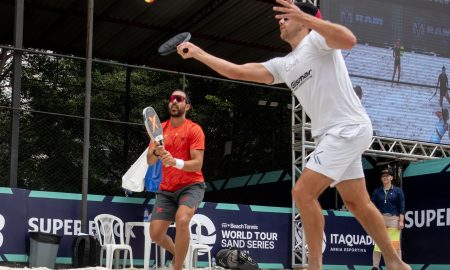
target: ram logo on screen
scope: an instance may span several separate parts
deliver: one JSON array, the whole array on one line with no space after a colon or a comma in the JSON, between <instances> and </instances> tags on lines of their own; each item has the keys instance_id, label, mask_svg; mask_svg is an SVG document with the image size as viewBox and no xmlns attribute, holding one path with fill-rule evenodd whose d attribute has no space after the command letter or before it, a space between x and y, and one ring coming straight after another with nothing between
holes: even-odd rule
<instances>
[{"instance_id":1,"label":"ram logo on screen","mask_svg":"<svg viewBox=\"0 0 450 270\"><path fill-rule=\"evenodd\" d=\"M413 25L413 32L414 36L421 37L425 35L425 24L421 22L414 22Z\"/></svg>"},{"instance_id":2,"label":"ram logo on screen","mask_svg":"<svg viewBox=\"0 0 450 270\"><path fill-rule=\"evenodd\" d=\"M345 10L341 11L341 20L344 25L351 25L353 22L353 13L352 11L348 9L343 9Z\"/></svg>"}]
</instances>

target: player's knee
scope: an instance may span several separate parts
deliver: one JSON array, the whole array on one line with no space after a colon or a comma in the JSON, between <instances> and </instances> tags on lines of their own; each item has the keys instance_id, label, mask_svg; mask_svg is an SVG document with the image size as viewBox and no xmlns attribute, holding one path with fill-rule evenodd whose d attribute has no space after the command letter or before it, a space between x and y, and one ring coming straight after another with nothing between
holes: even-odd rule
<instances>
[{"instance_id":1,"label":"player's knee","mask_svg":"<svg viewBox=\"0 0 450 270\"><path fill-rule=\"evenodd\" d=\"M163 242L165 235L159 230L150 228L150 236L152 240L153 241L157 243L157 244L161 244Z\"/></svg>"},{"instance_id":2,"label":"player's knee","mask_svg":"<svg viewBox=\"0 0 450 270\"><path fill-rule=\"evenodd\" d=\"M363 201L359 199L347 199L343 200L345 205L349 211L353 212L352 213L364 211L367 206L367 204L363 203Z\"/></svg>"},{"instance_id":3,"label":"player's knee","mask_svg":"<svg viewBox=\"0 0 450 270\"><path fill-rule=\"evenodd\" d=\"M363 212L367 211L367 208L371 203L370 199L364 199L358 198L356 199L350 199L344 200L344 203L347 208L350 212L355 213Z\"/></svg>"},{"instance_id":4,"label":"player's knee","mask_svg":"<svg viewBox=\"0 0 450 270\"><path fill-rule=\"evenodd\" d=\"M188 215L177 215L176 218L176 224L177 228L182 227L188 227L190 222L190 218L191 219Z\"/></svg>"},{"instance_id":5,"label":"player's knee","mask_svg":"<svg viewBox=\"0 0 450 270\"><path fill-rule=\"evenodd\" d=\"M347 209L352 212L358 211L358 206L355 202L351 201L344 201L344 203Z\"/></svg>"},{"instance_id":6,"label":"player's knee","mask_svg":"<svg viewBox=\"0 0 450 270\"><path fill-rule=\"evenodd\" d=\"M299 207L304 206L311 204L314 199L308 192L305 192L303 188L296 186L291 190L292 197Z\"/></svg>"}]
</instances>

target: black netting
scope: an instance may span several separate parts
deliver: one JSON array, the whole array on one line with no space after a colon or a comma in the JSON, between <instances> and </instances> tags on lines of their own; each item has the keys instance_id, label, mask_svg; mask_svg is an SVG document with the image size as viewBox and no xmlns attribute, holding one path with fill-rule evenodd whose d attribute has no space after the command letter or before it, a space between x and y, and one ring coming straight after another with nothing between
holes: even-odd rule
<instances>
[{"instance_id":1,"label":"black netting","mask_svg":"<svg viewBox=\"0 0 450 270\"><path fill-rule=\"evenodd\" d=\"M91 98L89 177L89 194L122 195L121 177L147 146L148 138L142 122L142 109L153 105L162 120L169 118L166 109L168 98L173 89L184 87L191 99L193 108L187 116L202 126L206 136L206 147L203 171L209 188L205 200L212 201L257 204L279 204L280 197L286 207L290 205L291 135L291 94L285 89L170 73L150 70L95 63L93 67ZM83 158L85 85L84 76L84 61L32 54L24 56L23 76L22 80L17 177L18 187L36 190L81 193ZM2 139L0 146L0 168L3 173L0 177L0 186L9 186L11 126L11 105L12 79L10 75L2 80L0 135ZM134 196L147 196L143 192Z\"/></svg>"}]
</instances>

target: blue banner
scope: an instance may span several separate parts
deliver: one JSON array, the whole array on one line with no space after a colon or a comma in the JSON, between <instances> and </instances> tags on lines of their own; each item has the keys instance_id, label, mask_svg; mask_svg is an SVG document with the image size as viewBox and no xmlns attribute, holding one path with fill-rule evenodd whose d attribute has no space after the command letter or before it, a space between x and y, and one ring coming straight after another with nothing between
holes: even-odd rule
<instances>
[{"instance_id":1,"label":"blue banner","mask_svg":"<svg viewBox=\"0 0 450 270\"><path fill-rule=\"evenodd\" d=\"M252 258L256 260L261 268L283 269L291 267L291 232L292 217L290 208L214 203L202 203L196 213L195 218L202 223L202 241L211 247L213 256L222 248L237 247L249 253ZM74 237L81 232L80 214L81 210L81 194L30 191L17 189L0 188L0 257L2 261L26 262L28 258L29 240L28 232L44 232L63 236L58 251L57 263L71 263L71 248ZM324 236L324 265L371 265L373 242L350 213L341 211L324 211L326 226ZM152 209L154 201L142 198L115 197L88 195L88 232L93 235L94 229L93 219L97 214L106 213L118 216L125 222L142 221L145 208ZM142 230L134 229L135 238L131 240L136 265L143 265L144 235ZM202 255L199 260L205 262L206 256Z\"/></svg>"},{"instance_id":2,"label":"blue banner","mask_svg":"<svg viewBox=\"0 0 450 270\"><path fill-rule=\"evenodd\" d=\"M449 196L450 184L450 158L418 164L418 170L411 165L404 173L410 176L403 179L403 188L405 195L406 208L405 221L405 229L403 233L403 247L405 260L411 263L418 264L447 264L440 269L450 269L450 258L447 254L450 249L450 201ZM422 171L420 175L415 174L414 171ZM424 174L427 170L428 174Z\"/></svg>"},{"instance_id":3,"label":"blue banner","mask_svg":"<svg viewBox=\"0 0 450 270\"><path fill-rule=\"evenodd\" d=\"M211 251L214 256L220 249L230 247L238 247L248 252L263 268L290 268L291 208L285 208L228 204L202 203L195 216L202 224L202 238L204 242L212 247ZM81 210L81 194L60 193L31 191L16 189L0 188L0 261L7 261L26 262L28 258L29 242L28 232L43 232L63 236L58 251L57 263L71 263L71 248L74 237L81 232L80 214ZM94 227L93 219L97 214L106 213L118 216L125 222L142 221L145 208L152 209L154 200L147 201L143 198L112 197L88 195L88 233L93 235ZM137 237L129 241L133 248L136 265L142 264L144 241L143 231L134 229L134 233ZM203 256L200 261L207 259Z\"/></svg>"},{"instance_id":4,"label":"blue banner","mask_svg":"<svg viewBox=\"0 0 450 270\"><path fill-rule=\"evenodd\" d=\"M347 265L351 264L356 265L372 265L372 254L374 242L370 236L366 233L362 227L349 211L327 211L325 218L325 233L323 247L323 263L330 265Z\"/></svg>"}]
</instances>

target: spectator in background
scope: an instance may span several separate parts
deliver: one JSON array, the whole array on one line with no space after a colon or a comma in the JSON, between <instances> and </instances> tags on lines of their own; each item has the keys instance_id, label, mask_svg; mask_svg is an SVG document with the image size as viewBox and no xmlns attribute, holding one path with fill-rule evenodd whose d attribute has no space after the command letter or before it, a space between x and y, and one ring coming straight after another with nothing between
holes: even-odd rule
<instances>
[{"instance_id":1,"label":"spectator in background","mask_svg":"<svg viewBox=\"0 0 450 270\"><path fill-rule=\"evenodd\" d=\"M355 87L353 88L356 94L360 100L362 100L362 96L363 94L362 89L360 85L355 85L357 86L353 86Z\"/></svg>"},{"instance_id":2,"label":"spectator in background","mask_svg":"<svg viewBox=\"0 0 450 270\"><path fill-rule=\"evenodd\" d=\"M400 235L401 231L404 227L405 199L402 189L393 185L392 182L394 174L391 168L381 170L381 178L382 186L373 192L371 200L380 211L383 217L391 241L394 248L398 253L401 258ZM376 243L375 245L373 255L373 266L372 270L378 270L382 254Z\"/></svg>"},{"instance_id":3,"label":"spectator in background","mask_svg":"<svg viewBox=\"0 0 450 270\"><path fill-rule=\"evenodd\" d=\"M440 91L440 96L439 103L440 107L443 107L443 100L444 96L446 98L448 103L450 104L450 98L448 92L448 79L445 66L443 66L442 69L442 71L438 78L437 87L439 87Z\"/></svg>"},{"instance_id":4,"label":"spectator in background","mask_svg":"<svg viewBox=\"0 0 450 270\"><path fill-rule=\"evenodd\" d=\"M357 85L353 87L354 91L360 100L361 101L362 101L363 91L361 86L359 85ZM377 134L376 130L373 130L373 134L371 135L376 136Z\"/></svg>"},{"instance_id":5,"label":"spectator in background","mask_svg":"<svg viewBox=\"0 0 450 270\"><path fill-rule=\"evenodd\" d=\"M391 86L393 86L395 75L398 69L397 80L397 85L398 85L400 77L401 69L401 57L403 56L404 48L405 47L401 46L400 39L397 39L397 40L393 49L394 65L394 69L392 77L392 82Z\"/></svg>"},{"instance_id":6,"label":"spectator in background","mask_svg":"<svg viewBox=\"0 0 450 270\"><path fill-rule=\"evenodd\" d=\"M431 136L430 141L434 143L440 143L444 135L449 129L448 122L449 118L449 114L448 109L442 107L441 111L439 111L435 112L435 114L438 118L439 119ZM449 139L450 137L450 131L449 133Z\"/></svg>"}]
</instances>

